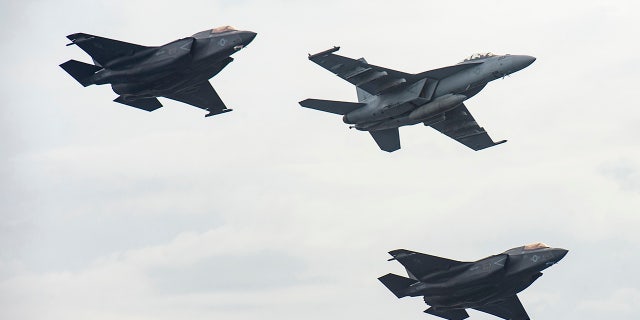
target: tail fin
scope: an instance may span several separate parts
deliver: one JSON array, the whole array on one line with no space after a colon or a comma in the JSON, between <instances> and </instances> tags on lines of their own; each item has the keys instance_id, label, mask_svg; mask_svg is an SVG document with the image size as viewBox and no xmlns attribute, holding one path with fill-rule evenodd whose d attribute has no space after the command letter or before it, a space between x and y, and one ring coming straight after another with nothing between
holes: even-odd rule
<instances>
[{"instance_id":1,"label":"tail fin","mask_svg":"<svg viewBox=\"0 0 640 320\"><path fill-rule=\"evenodd\" d=\"M60 65L63 69L73 77L81 84L85 87L92 84L91 77L94 73L102 69L102 67L97 66L81 62L74 60L70 60Z\"/></svg>"},{"instance_id":2,"label":"tail fin","mask_svg":"<svg viewBox=\"0 0 640 320\"><path fill-rule=\"evenodd\" d=\"M381 282L397 297L400 298L407 296L405 289L413 284L418 282L418 281L400 276L395 274L390 273L377 279Z\"/></svg>"},{"instance_id":3,"label":"tail fin","mask_svg":"<svg viewBox=\"0 0 640 320\"><path fill-rule=\"evenodd\" d=\"M304 107L322 111L342 115L344 115L352 111L366 105L363 103L358 103L338 101L325 100L311 99L305 99L307 100L300 101L299 104Z\"/></svg>"}]
</instances>

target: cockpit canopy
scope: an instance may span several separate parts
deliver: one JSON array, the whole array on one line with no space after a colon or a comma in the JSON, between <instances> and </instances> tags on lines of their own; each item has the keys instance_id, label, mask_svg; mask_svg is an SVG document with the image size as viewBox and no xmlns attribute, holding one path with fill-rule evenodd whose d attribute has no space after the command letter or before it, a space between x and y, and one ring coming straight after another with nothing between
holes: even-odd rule
<instances>
[{"instance_id":1,"label":"cockpit canopy","mask_svg":"<svg viewBox=\"0 0 640 320\"><path fill-rule=\"evenodd\" d=\"M197 33L192 36L195 38L206 38L219 34L238 30L231 26L221 26L213 29L200 32Z\"/></svg>"},{"instance_id":2,"label":"cockpit canopy","mask_svg":"<svg viewBox=\"0 0 640 320\"><path fill-rule=\"evenodd\" d=\"M496 55L490 52L486 52L488 53L476 53L470 56L463 60L463 62L474 60L491 57L496 56Z\"/></svg>"},{"instance_id":3,"label":"cockpit canopy","mask_svg":"<svg viewBox=\"0 0 640 320\"><path fill-rule=\"evenodd\" d=\"M531 251L543 249L550 248L549 246L543 243L539 242L538 243L534 243L526 245L519 247L513 248L504 252L507 254L520 254Z\"/></svg>"},{"instance_id":4,"label":"cockpit canopy","mask_svg":"<svg viewBox=\"0 0 640 320\"><path fill-rule=\"evenodd\" d=\"M538 242L539 243L534 243L526 245L522 249L526 251L530 250L534 250L541 249L550 248L549 246L544 243Z\"/></svg>"},{"instance_id":5,"label":"cockpit canopy","mask_svg":"<svg viewBox=\"0 0 640 320\"><path fill-rule=\"evenodd\" d=\"M225 26L217 27L211 30L212 33L221 33L233 31L237 31L238 30L231 26L226 25L228 26Z\"/></svg>"}]
</instances>

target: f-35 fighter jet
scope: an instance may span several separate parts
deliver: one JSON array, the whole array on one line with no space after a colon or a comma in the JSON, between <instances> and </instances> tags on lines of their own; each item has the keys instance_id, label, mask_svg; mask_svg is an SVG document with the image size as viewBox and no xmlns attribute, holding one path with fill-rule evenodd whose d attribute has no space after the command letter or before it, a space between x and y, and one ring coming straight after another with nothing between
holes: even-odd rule
<instances>
[{"instance_id":1,"label":"f-35 fighter jet","mask_svg":"<svg viewBox=\"0 0 640 320\"><path fill-rule=\"evenodd\" d=\"M494 142L483 128L478 125L463 102L480 92L490 81L504 77L526 67L535 61L534 57L523 55L512 55L476 54L455 65L415 74L406 73L369 64L362 58L356 60L334 54L340 47L335 48L309 56L310 60L356 86L358 103L349 102L309 99L299 102L303 107L343 115L343 121L356 129L369 132L382 150L390 152L400 149L399 127L423 123L475 150L479 150L505 142L506 140Z\"/></svg>"},{"instance_id":2,"label":"f-35 fighter jet","mask_svg":"<svg viewBox=\"0 0 640 320\"><path fill-rule=\"evenodd\" d=\"M225 26L197 33L192 36L177 40L162 46L155 47L143 46L81 33L72 34L67 37L72 41L69 45L77 45L93 58L94 65L72 60L59 65L85 87L91 85L111 84L112 90L120 96L113 101L148 111L153 111L163 106L156 97L163 97L183 102L208 111L207 117L233 110L227 108L211 85L208 80L217 74L234 59L230 56L250 43L257 34L249 31L239 31L229 26Z\"/></svg>"},{"instance_id":3,"label":"f-35 fighter jet","mask_svg":"<svg viewBox=\"0 0 640 320\"><path fill-rule=\"evenodd\" d=\"M524 290L542 275L541 271L560 261L568 253L566 249L551 248L541 242L507 250L501 254L495 255L473 262L461 262L401 249L388 252L394 257L390 260L397 260L406 268L409 278L390 273L378 279L399 298L407 296L424 296L424 300L430 307L425 312L448 320L461 320L470 317L464 309L471 308L505 319L516 320L529 320L528 316L516 294Z\"/></svg>"}]
</instances>

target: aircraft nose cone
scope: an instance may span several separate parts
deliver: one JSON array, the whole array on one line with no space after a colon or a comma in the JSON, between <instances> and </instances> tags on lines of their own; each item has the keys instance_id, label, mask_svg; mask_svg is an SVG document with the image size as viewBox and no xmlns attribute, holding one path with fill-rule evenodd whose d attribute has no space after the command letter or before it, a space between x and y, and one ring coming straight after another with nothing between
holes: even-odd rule
<instances>
[{"instance_id":1,"label":"aircraft nose cone","mask_svg":"<svg viewBox=\"0 0 640 320\"><path fill-rule=\"evenodd\" d=\"M568 252L568 250L564 249L555 249L554 252L556 256L557 261L558 261L564 258Z\"/></svg>"},{"instance_id":2,"label":"aircraft nose cone","mask_svg":"<svg viewBox=\"0 0 640 320\"><path fill-rule=\"evenodd\" d=\"M531 65L536 59L535 57L526 55L524 56L523 57L525 67Z\"/></svg>"},{"instance_id":3,"label":"aircraft nose cone","mask_svg":"<svg viewBox=\"0 0 640 320\"><path fill-rule=\"evenodd\" d=\"M245 31L242 36L244 44L246 45L253 41L254 38L256 37L257 33L249 31Z\"/></svg>"},{"instance_id":4,"label":"aircraft nose cone","mask_svg":"<svg viewBox=\"0 0 640 320\"><path fill-rule=\"evenodd\" d=\"M514 57L516 67L517 71L525 68L533 63L536 59L535 57L526 55L519 55Z\"/></svg>"}]
</instances>

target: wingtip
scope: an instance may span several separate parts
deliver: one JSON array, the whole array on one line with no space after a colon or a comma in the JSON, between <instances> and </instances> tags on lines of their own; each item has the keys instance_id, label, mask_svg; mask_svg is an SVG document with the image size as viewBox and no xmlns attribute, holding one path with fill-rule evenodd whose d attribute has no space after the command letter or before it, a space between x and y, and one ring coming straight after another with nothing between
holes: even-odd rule
<instances>
[{"instance_id":1,"label":"wingtip","mask_svg":"<svg viewBox=\"0 0 640 320\"><path fill-rule=\"evenodd\" d=\"M405 253L408 251L404 249L397 249L387 252L393 257L387 260L388 261L392 261L397 260L397 257L403 253Z\"/></svg>"},{"instance_id":2,"label":"wingtip","mask_svg":"<svg viewBox=\"0 0 640 320\"><path fill-rule=\"evenodd\" d=\"M87 35L83 33L74 33L66 36L68 39L74 41L72 40L80 38Z\"/></svg>"},{"instance_id":3,"label":"wingtip","mask_svg":"<svg viewBox=\"0 0 640 320\"><path fill-rule=\"evenodd\" d=\"M232 109L221 109L223 110L211 111L205 115L205 118L220 114L230 112L234 110Z\"/></svg>"},{"instance_id":4,"label":"wingtip","mask_svg":"<svg viewBox=\"0 0 640 320\"><path fill-rule=\"evenodd\" d=\"M334 46L333 48L314 54L308 54L309 61L310 60L314 59L313 58L325 55L330 54L339 50L340 50L340 46Z\"/></svg>"},{"instance_id":5,"label":"wingtip","mask_svg":"<svg viewBox=\"0 0 640 320\"><path fill-rule=\"evenodd\" d=\"M81 33L75 33L67 36L68 39L72 41L72 43L68 44L67 45L67 46L71 45L76 44L83 41L89 40L95 37L95 36L89 34Z\"/></svg>"}]
</instances>

